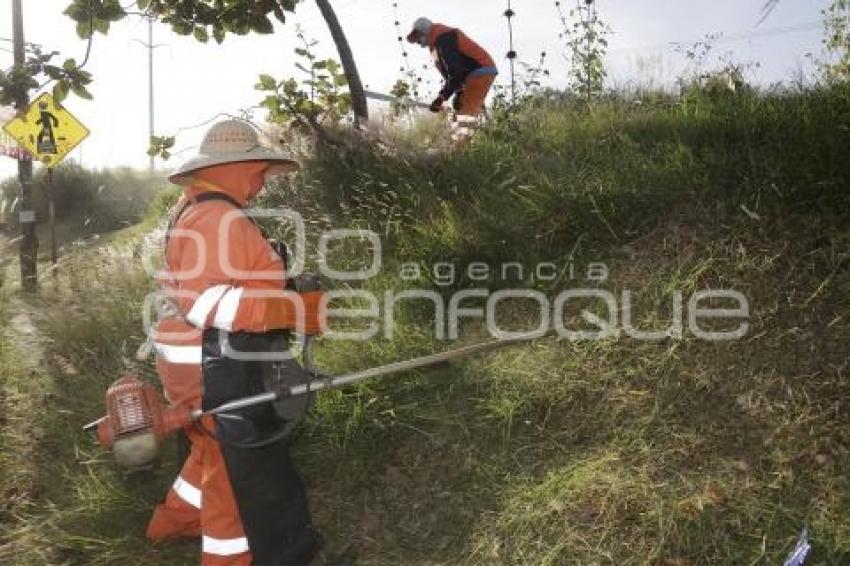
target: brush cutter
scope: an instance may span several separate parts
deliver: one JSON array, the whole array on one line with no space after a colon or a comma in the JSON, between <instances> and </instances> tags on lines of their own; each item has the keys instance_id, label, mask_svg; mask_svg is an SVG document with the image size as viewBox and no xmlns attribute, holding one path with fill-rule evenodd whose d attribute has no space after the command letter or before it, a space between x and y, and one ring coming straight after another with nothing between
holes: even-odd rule
<instances>
[{"instance_id":1,"label":"brush cutter","mask_svg":"<svg viewBox=\"0 0 850 566\"><path fill-rule=\"evenodd\" d=\"M215 415L221 418L241 418L233 413L245 408L267 403L286 406L288 402L294 403L295 412L306 413L304 400L320 391L347 386L370 378L386 376L410 370L425 368L486 352L536 340L544 336L537 332L507 337L334 377L324 375L312 367L310 340L305 341L303 370L314 379L277 387L265 393L225 403L208 411L167 405L155 387L132 375L126 375L111 385L105 394L106 416L84 426L84 431L96 431L99 442L106 448L112 450L117 462L121 467L131 470L143 469L151 466L157 461L162 443L169 434L189 425L205 416Z\"/></svg>"}]
</instances>

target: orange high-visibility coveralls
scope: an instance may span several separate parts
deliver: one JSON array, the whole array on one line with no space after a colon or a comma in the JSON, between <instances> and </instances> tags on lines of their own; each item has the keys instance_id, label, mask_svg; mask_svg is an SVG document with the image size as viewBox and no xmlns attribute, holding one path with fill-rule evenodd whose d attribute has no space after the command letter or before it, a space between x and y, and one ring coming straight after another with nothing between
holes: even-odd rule
<instances>
[{"instance_id":1,"label":"orange high-visibility coveralls","mask_svg":"<svg viewBox=\"0 0 850 566\"><path fill-rule=\"evenodd\" d=\"M430 29L426 42L430 50L436 66L446 80L440 95L445 101L456 95L455 108L458 114L468 116L478 116L484 109L486 98L498 73L494 60L485 49L469 38L465 33L458 29L435 23Z\"/></svg>"},{"instance_id":2,"label":"orange high-visibility coveralls","mask_svg":"<svg viewBox=\"0 0 850 566\"><path fill-rule=\"evenodd\" d=\"M262 187L268 164L261 161L215 166L195 173L195 180L186 190L177 210L184 209L172 228L166 247L167 280L162 283L178 308L180 314L164 318L159 324L154 338L157 369L169 400L175 404L199 409L202 401L201 348L203 328L217 328L227 331L263 332L276 329L294 329L307 334L316 334L324 323L319 314L320 293L311 293L295 296L303 299L303 317L292 296L282 294L285 282L283 262L252 221L232 204L221 200L211 200L190 204L201 193L223 192L242 206L253 199ZM191 451L183 468L162 505L157 506L146 533L153 541L182 536L202 537L202 565L249 565L253 559L242 524L220 445L214 436L198 428L190 427L186 431L191 442ZM207 431L215 430L211 420L201 423ZM265 291L269 296L255 296Z\"/></svg>"}]
</instances>

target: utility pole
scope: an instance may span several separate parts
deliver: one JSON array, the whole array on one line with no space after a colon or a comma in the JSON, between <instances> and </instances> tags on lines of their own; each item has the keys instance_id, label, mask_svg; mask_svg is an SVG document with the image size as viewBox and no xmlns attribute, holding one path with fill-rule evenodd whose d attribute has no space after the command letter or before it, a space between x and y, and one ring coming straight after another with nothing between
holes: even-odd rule
<instances>
[{"instance_id":1,"label":"utility pole","mask_svg":"<svg viewBox=\"0 0 850 566\"><path fill-rule=\"evenodd\" d=\"M151 16L148 20L148 69L149 91L149 141L154 135L155 126L154 121L154 79L153 72L154 59L153 55L154 51L153 38L153 19ZM149 167L151 173L153 173L155 168L155 156L150 156Z\"/></svg>"},{"instance_id":2,"label":"utility pole","mask_svg":"<svg viewBox=\"0 0 850 566\"><path fill-rule=\"evenodd\" d=\"M148 26L147 42L137 39L132 40L138 43L148 50L148 109L149 141L154 136L155 130L154 71L154 50L166 44L154 44L153 41L154 16L147 16ZM155 169L155 157L150 155L149 168L152 173Z\"/></svg>"},{"instance_id":3,"label":"utility pole","mask_svg":"<svg viewBox=\"0 0 850 566\"><path fill-rule=\"evenodd\" d=\"M19 215L22 232L20 251L21 283L24 290L30 292L36 291L37 286L37 264L38 242L36 231L35 213L32 209L32 177L33 165L32 160L25 159L18 157L18 174L21 187L21 205ZM13 0L12 6L13 14L13 44L14 66L19 69L23 69L25 62L25 47L23 21L22 0ZM25 111L29 103L29 97L26 89L22 89L17 95L15 102L16 108L19 114Z\"/></svg>"},{"instance_id":4,"label":"utility pole","mask_svg":"<svg viewBox=\"0 0 850 566\"><path fill-rule=\"evenodd\" d=\"M592 11L593 9L592 4L593 0L586 0L587 6L587 14L586 21L589 22L587 26L586 66L587 65L586 73L587 75L587 101L589 104L591 100L592 76L592 57L593 35L593 20Z\"/></svg>"}]
</instances>

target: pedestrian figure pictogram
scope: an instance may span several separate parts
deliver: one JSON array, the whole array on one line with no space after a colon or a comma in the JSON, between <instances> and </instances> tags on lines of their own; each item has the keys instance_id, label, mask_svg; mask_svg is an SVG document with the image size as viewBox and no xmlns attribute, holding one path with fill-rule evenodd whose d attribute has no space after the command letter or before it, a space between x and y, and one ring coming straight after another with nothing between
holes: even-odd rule
<instances>
[{"instance_id":1,"label":"pedestrian figure pictogram","mask_svg":"<svg viewBox=\"0 0 850 566\"><path fill-rule=\"evenodd\" d=\"M52 154L57 154L56 141L53 128L59 126L59 121L48 109L48 104L45 102L39 102L40 119L35 123L42 128L38 135L37 146L39 153Z\"/></svg>"}]
</instances>

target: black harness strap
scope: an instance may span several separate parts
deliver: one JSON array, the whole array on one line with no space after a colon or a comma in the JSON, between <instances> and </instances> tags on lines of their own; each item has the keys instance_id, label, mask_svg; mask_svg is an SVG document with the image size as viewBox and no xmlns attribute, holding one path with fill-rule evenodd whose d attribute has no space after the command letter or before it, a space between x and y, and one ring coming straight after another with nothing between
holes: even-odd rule
<instances>
[{"instance_id":1,"label":"black harness strap","mask_svg":"<svg viewBox=\"0 0 850 566\"><path fill-rule=\"evenodd\" d=\"M166 250L170 239L171 233L179 220L183 215L191 206L205 202L212 201L221 201L228 202L236 208L242 210L243 206L232 197L224 193L218 192L204 192L191 199L187 199L179 209L175 213L171 219L165 235Z\"/></svg>"}]
</instances>

